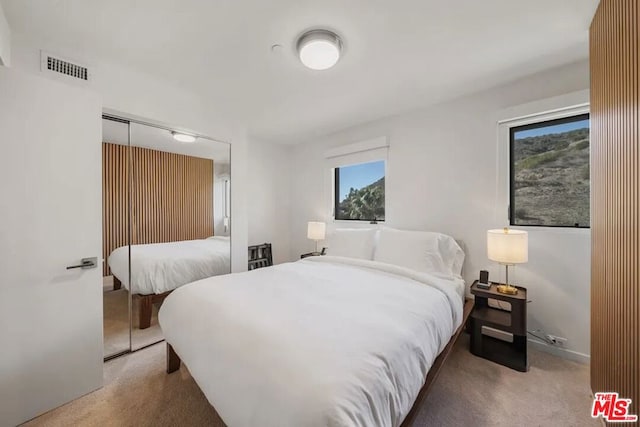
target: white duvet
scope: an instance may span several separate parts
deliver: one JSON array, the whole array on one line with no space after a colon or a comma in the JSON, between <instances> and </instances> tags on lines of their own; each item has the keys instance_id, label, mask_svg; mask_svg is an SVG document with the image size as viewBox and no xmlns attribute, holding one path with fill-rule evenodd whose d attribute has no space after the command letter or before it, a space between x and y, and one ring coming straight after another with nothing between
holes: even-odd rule
<instances>
[{"instance_id":1,"label":"white duvet","mask_svg":"<svg viewBox=\"0 0 640 427\"><path fill-rule=\"evenodd\" d=\"M461 279L446 279L378 262L326 256L307 258L298 262L202 280L177 289L165 301L159 313L159 322L166 340L173 346L210 402L228 426L399 426L410 410L432 364L462 321L463 295L464 284Z\"/></svg>"},{"instance_id":2,"label":"white duvet","mask_svg":"<svg viewBox=\"0 0 640 427\"><path fill-rule=\"evenodd\" d=\"M215 236L205 239L138 245L131 245L131 271L132 293L145 295L162 293L173 290L188 283L205 278L230 272L230 246L228 237ZM129 269L128 246L115 249L110 255L108 261L111 271L122 283L129 290Z\"/></svg>"}]
</instances>

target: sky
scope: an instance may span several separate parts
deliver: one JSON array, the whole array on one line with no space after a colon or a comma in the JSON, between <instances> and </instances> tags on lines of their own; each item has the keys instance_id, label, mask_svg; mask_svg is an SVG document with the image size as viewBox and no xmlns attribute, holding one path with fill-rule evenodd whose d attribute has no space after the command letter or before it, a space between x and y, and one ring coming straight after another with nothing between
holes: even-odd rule
<instances>
[{"instance_id":1,"label":"sky","mask_svg":"<svg viewBox=\"0 0 640 427\"><path fill-rule=\"evenodd\" d=\"M376 161L378 162L373 162L341 167L340 168L340 189L339 200L343 200L348 194L351 188L359 189L373 183L381 178L385 175L385 161Z\"/></svg>"},{"instance_id":2,"label":"sky","mask_svg":"<svg viewBox=\"0 0 640 427\"><path fill-rule=\"evenodd\" d=\"M585 118L585 120L544 127L515 132L515 139L519 139L523 138L539 136L548 134L561 133L584 128L589 128L589 120Z\"/></svg>"}]
</instances>

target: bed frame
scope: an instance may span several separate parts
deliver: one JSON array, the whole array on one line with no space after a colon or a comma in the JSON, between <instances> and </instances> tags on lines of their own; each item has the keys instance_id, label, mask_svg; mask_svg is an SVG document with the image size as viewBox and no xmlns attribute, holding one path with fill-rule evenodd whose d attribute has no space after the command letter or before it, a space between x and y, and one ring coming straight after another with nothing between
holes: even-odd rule
<instances>
[{"instance_id":1,"label":"bed frame","mask_svg":"<svg viewBox=\"0 0 640 427\"><path fill-rule=\"evenodd\" d=\"M172 291L168 291L161 294L139 295L139 329L146 329L150 327L151 323L152 312L152 308L153 304L157 303L161 303Z\"/></svg>"},{"instance_id":2,"label":"bed frame","mask_svg":"<svg viewBox=\"0 0 640 427\"><path fill-rule=\"evenodd\" d=\"M162 302L172 291L168 291L161 294L156 294L144 295L138 294L139 298L139 329L145 329L149 328L151 324L152 310L153 304ZM121 289L122 283L114 274L113 279L113 289L117 290Z\"/></svg>"},{"instance_id":3,"label":"bed frame","mask_svg":"<svg viewBox=\"0 0 640 427\"><path fill-rule=\"evenodd\" d=\"M474 304L473 299L466 299L463 308L463 320L461 325L455 332L443 351L438 355L433 364L426 377L425 382L416 399L411 409L400 426L402 427L409 427L415 425L421 407L439 374L445 362L451 353L459 337L466 326ZM166 346L166 371L168 375L180 369L181 364L181 360L171 345L167 341Z\"/></svg>"}]
</instances>

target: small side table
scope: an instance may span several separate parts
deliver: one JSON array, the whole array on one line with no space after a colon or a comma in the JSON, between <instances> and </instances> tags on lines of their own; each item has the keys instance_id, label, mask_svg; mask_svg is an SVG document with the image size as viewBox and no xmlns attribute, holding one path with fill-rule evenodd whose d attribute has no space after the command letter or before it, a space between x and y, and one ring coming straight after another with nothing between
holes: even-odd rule
<instances>
[{"instance_id":1,"label":"small side table","mask_svg":"<svg viewBox=\"0 0 640 427\"><path fill-rule=\"evenodd\" d=\"M514 295L501 294L497 290L498 283L491 282L491 289L486 289L477 288L477 279L471 287L471 292L475 297L474 308L470 316L471 334L470 349L471 353L519 371L524 372L528 371L529 367L527 355L527 336L526 315L527 293L526 288L517 286L518 293ZM508 342L483 334L482 329L483 325L512 335L514 342ZM489 299L507 302L511 304L511 311L490 307L488 303Z\"/></svg>"},{"instance_id":2,"label":"small side table","mask_svg":"<svg viewBox=\"0 0 640 427\"><path fill-rule=\"evenodd\" d=\"M322 254L319 252L311 252L309 253L301 254L300 257L302 259L313 256L319 256Z\"/></svg>"},{"instance_id":3,"label":"small side table","mask_svg":"<svg viewBox=\"0 0 640 427\"><path fill-rule=\"evenodd\" d=\"M300 256L301 259L303 259L307 257L316 256L322 256L326 254L326 247L323 247L321 252L313 252L302 254Z\"/></svg>"}]
</instances>

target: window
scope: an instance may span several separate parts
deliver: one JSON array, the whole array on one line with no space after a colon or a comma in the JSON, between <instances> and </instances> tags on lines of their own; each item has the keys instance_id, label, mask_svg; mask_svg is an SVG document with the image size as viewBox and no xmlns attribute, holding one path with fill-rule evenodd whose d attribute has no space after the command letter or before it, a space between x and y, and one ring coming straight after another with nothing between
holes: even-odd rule
<instances>
[{"instance_id":1,"label":"window","mask_svg":"<svg viewBox=\"0 0 640 427\"><path fill-rule=\"evenodd\" d=\"M385 160L371 162L338 167L333 170L335 174L334 203L335 220L385 221Z\"/></svg>"},{"instance_id":2,"label":"window","mask_svg":"<svg viewBox=\"0 0 640 427\"><path fill-rule=\"evenodd\" d=\"M590 227L590 170L589 113L575 116L510 128L510 224L518 226Z\"/></svg>"}]
</instances>

